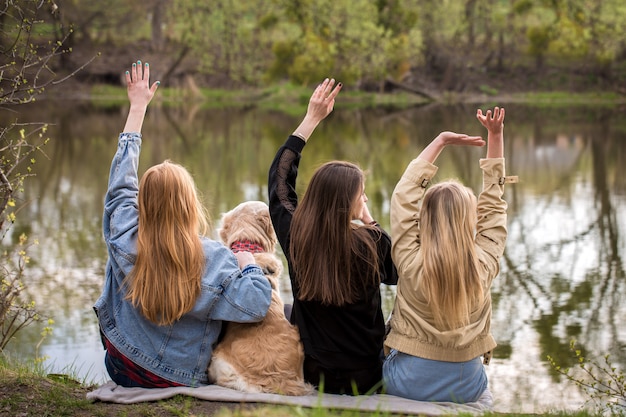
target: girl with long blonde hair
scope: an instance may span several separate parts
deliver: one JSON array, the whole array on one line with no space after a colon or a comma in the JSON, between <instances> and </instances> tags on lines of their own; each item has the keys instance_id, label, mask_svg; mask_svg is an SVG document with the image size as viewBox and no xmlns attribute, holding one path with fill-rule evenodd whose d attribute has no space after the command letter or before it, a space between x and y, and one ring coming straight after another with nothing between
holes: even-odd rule
<instances>
[{"instance_id":1,"label":"girl with long blonde hair","mask_svg":"<svg viewBox=\"0 0 626 417\"><path fill-rule=\"evenodd\" d=\"M332 111L335 98L342 86L327 78L313 92L303 121L277 152L269 173L269 204L274 228L287 260L294 299L291 314L291 322L297 325L305 349L304 378L324 392L354 394L361 394L375 391L380 388L382 376L382 349L385 330L385 323L381 306L380 283L396 284L397 274L391 258L391 242L389 236L372 217L367 206L364 172L356 165L345 161L330 161L320 166L313 175L300 202L296 190L296 181L301 153L316 126Z\"/></svg>"},{"instance_id":2,"label":"girl with long blonde hair","mask_svg":"<svg viewBox=\"0 0 626 417\"><path fill-rule=\"evenodd\" d=\"M502 199L505 183L515 180L505 176L503 132L505 109L496 107L484 114L478 109L476 118L488 130L487 157L479 161L483 173L483 189L478 198L458 181L452 180L430 185L437 170L434 162L445 147L453 145L484 146L486 142L480 137L443 131L410 163L392 194L391 207L391 233L393 241L392 255L399 272L399 283L388 336L385 341L387 354L383 367L384 381L387 393L422 401L480 402L487 406L493 405L483 362L487 363L496 344L490 331L491 311L490 286L499 271L499 261L504 251L507 234L507 203Z\"/></svg>"},{"instance_id":3,"label":"girl with long blonde hair","mask_svg":"<svg viewBox=\"0 0 626 417\"><path fill-rule=\"evenodd\" d=\"M103 230L108 252L104 288L94 307L98 318L103 343L106 350L105 365L111 379L119 385L133 387L199 386L209 384L207 368L224 321L257 322L265 317L271 301L271 286L250 252L233 253L220 243L208 238L208 218L199 198L192 176L183 166L167 161L149 168L139 180L137 171L142 140L141 131L147 108L160 83L149 84L149 66L138 61L126 74L127 89L130 107L123 133L119 136L117 149L112 162L104 207Z\"/></svg>"},{"instance_id":4,"label":"girl with long blonde hair","mask_svg":"<svg viewBox=\"0 0 626 417\"><path fill-rule=\"evenodd\" d=\"M476 199L472 191L456 181L448 181L431 186L425 194L420 212L421 238L421 250L424 261L421 279L418 285L419 291L423 292L431 308L434 323L441 329L455 329L469 324L471 311L482 302L484 294L479 273L479 262L474 241L474 230L476 223Z\"/></svg>"}]
</instances>

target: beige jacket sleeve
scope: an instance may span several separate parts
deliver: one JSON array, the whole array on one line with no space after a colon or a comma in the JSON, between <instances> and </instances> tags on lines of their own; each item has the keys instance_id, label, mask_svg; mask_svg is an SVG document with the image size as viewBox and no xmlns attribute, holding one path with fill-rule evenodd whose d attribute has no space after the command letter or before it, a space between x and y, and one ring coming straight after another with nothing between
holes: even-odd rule
<instances>
[{"instance_id":1,"label":"beige jacket sleeve","mask_svg":"<svg viewBox=\"0 0 626 417\"><path fill-rule=\"evenodd\" d=\"M417 253L420 247L419 224L419 205L429 183L438 170L436 166L422 159L416 158L408 166L393 192L391 200L390 219L392 242L392 257L398 271L399 276L404 276L406 272L417 268L414 264L417 260Z\"/></svg>"},{"instance_id":2,"label":"beige jacket sleeve","mask_svg":"<svg viewBox=\"0 0 626 417\"><path fill-rule=\"evenodd\" d=\"M499 261L504 253L507 236L507 203L502 198L504 191L504 184L515 180L505 178L505 165L504 158L480 159L480 166L483 171L483 189L478 198L477 210L478 214L476 235L475 240L481 265L485 270L486 285L490 286L493 279L499 272Z\"/></svg>"}]
</instances>

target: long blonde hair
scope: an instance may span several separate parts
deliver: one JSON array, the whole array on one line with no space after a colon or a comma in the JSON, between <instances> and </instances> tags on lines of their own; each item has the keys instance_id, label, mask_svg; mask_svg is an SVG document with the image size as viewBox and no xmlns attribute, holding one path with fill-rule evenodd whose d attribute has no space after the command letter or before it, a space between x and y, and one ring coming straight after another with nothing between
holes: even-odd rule
<instances>
[{"instance_id":1,"label":"long blonde hair","mask_svg":"<svg viewBox=\"0 0 626 417\"><path fill-rule=\"evenodd\" d=\"M201 203L192 177L184 167L169 161L165 161L148 169L141 178L138 195L138 209L139 215L136 263L130 274L124 280L127 291L126 297L148 320L159 325L170 325L192 309L200 292L201 286L201 278L205 265L205 256L199 234L207 234L209 227L206 211Z\"/></svg>"},{"instance_id":2,"label":"long blonde hair","mask_svg":"<svg viewBox=\"0 0 626 417\"><path fill-rule=\"evenodd\" d=\"M425 194L422 202L420 221L421 250L423 254L423 273L420 286L430 305L436 325L441 330L453 329L469 324L471 312L484 301L484 293L479 275L478 262L474 240L475 229L477 220L476 199L471 190L456 181L447 181L432 186Z\"/></svg>"},{"instance_id":3,"label":"long blonde hair","mask_svg":"<svg viewBox=\"0 0 626 417\"><path fill-rule=\"evenodd\" d=\"M381 283L376 242L367 230L373 227L355 225L352 221L355 215L356 203L363 193L364 181L364 173L357 165L343 161L332 161L322 165L313 175L302 199L294 213L290 228L290 254L296 278L297 296L300 300L317 300L323 304L339 306L355 302L360 291L369 285ZM367 271L365 277L358 271Z\"/></svg>"}]
</instances>

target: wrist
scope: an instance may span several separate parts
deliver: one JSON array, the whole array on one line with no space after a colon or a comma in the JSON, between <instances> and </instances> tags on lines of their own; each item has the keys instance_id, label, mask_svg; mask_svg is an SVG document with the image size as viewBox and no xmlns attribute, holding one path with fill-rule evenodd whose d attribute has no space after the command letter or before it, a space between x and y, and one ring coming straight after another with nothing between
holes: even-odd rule
<instances>
[{"instance_id":1,"label":"wrist","mask_svg":"<svg viewBox=\"0 0 626 417\"><path fill-rule=\"evenodd\" d=\"M302 121L295 131L301 134L305 137L305 140L309 138L320 122L321 121L311 116L307 115Z\"/></svg>"},{"instance_id":2,"label":"wrist","mask_svg":"<svg viewBox=\"0 0 626 417\"><path fill-rule=\"evenodd\" d=\"M302 124L304 124L315 127L316 126L321 122L321 119L320 119L314 115L309 113L306 113L302 121Z\"/></svg>"},{"instance_id":3,"label":"wrist","mask_svg":"<svg viewBox=\"0 0 626 417\"><path fill-rule=\"evenodd\" d=\"M146 112L148 107L147 104L130 103L129 112Z\"/></svg>"},{"instance_id":4,"label":"wrist","mask_svg":"<svg viewBox=\"0 0 626 417\"><path fill-rule=\"evenodd\" d=\"M433 140L433 144L436 148L440 150L444 148L447 144L446 141L446 137L444 134L444 132L442 132Z\"/></svg>"}]
</instances>

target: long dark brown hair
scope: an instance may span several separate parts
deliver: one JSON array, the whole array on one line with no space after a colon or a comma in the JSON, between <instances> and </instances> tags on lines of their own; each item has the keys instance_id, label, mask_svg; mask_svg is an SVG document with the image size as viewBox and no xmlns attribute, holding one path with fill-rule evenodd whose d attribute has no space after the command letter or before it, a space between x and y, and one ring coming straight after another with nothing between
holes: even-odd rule
<instances>
[{"instance_id":1,"label":"long dark brown hair","mask_svg":"<svg viewBox=\"0 0 626 417\"><path fill-rule=\"evenodd\" d=\"M343 161L333 161L320 166L313 175L302 199L294 213L290 229L290 254L299 291L297 297L301 300L317 300L325 304L339 306L356 302L359 290L373 283L380 283L380 275L376 242L367 229L373 227L357 225L353 222L356 204L363 192L364 182L364 173L357 165ZM356 271L370 271L365 277Z\"/></svg>"}]
</instances>

